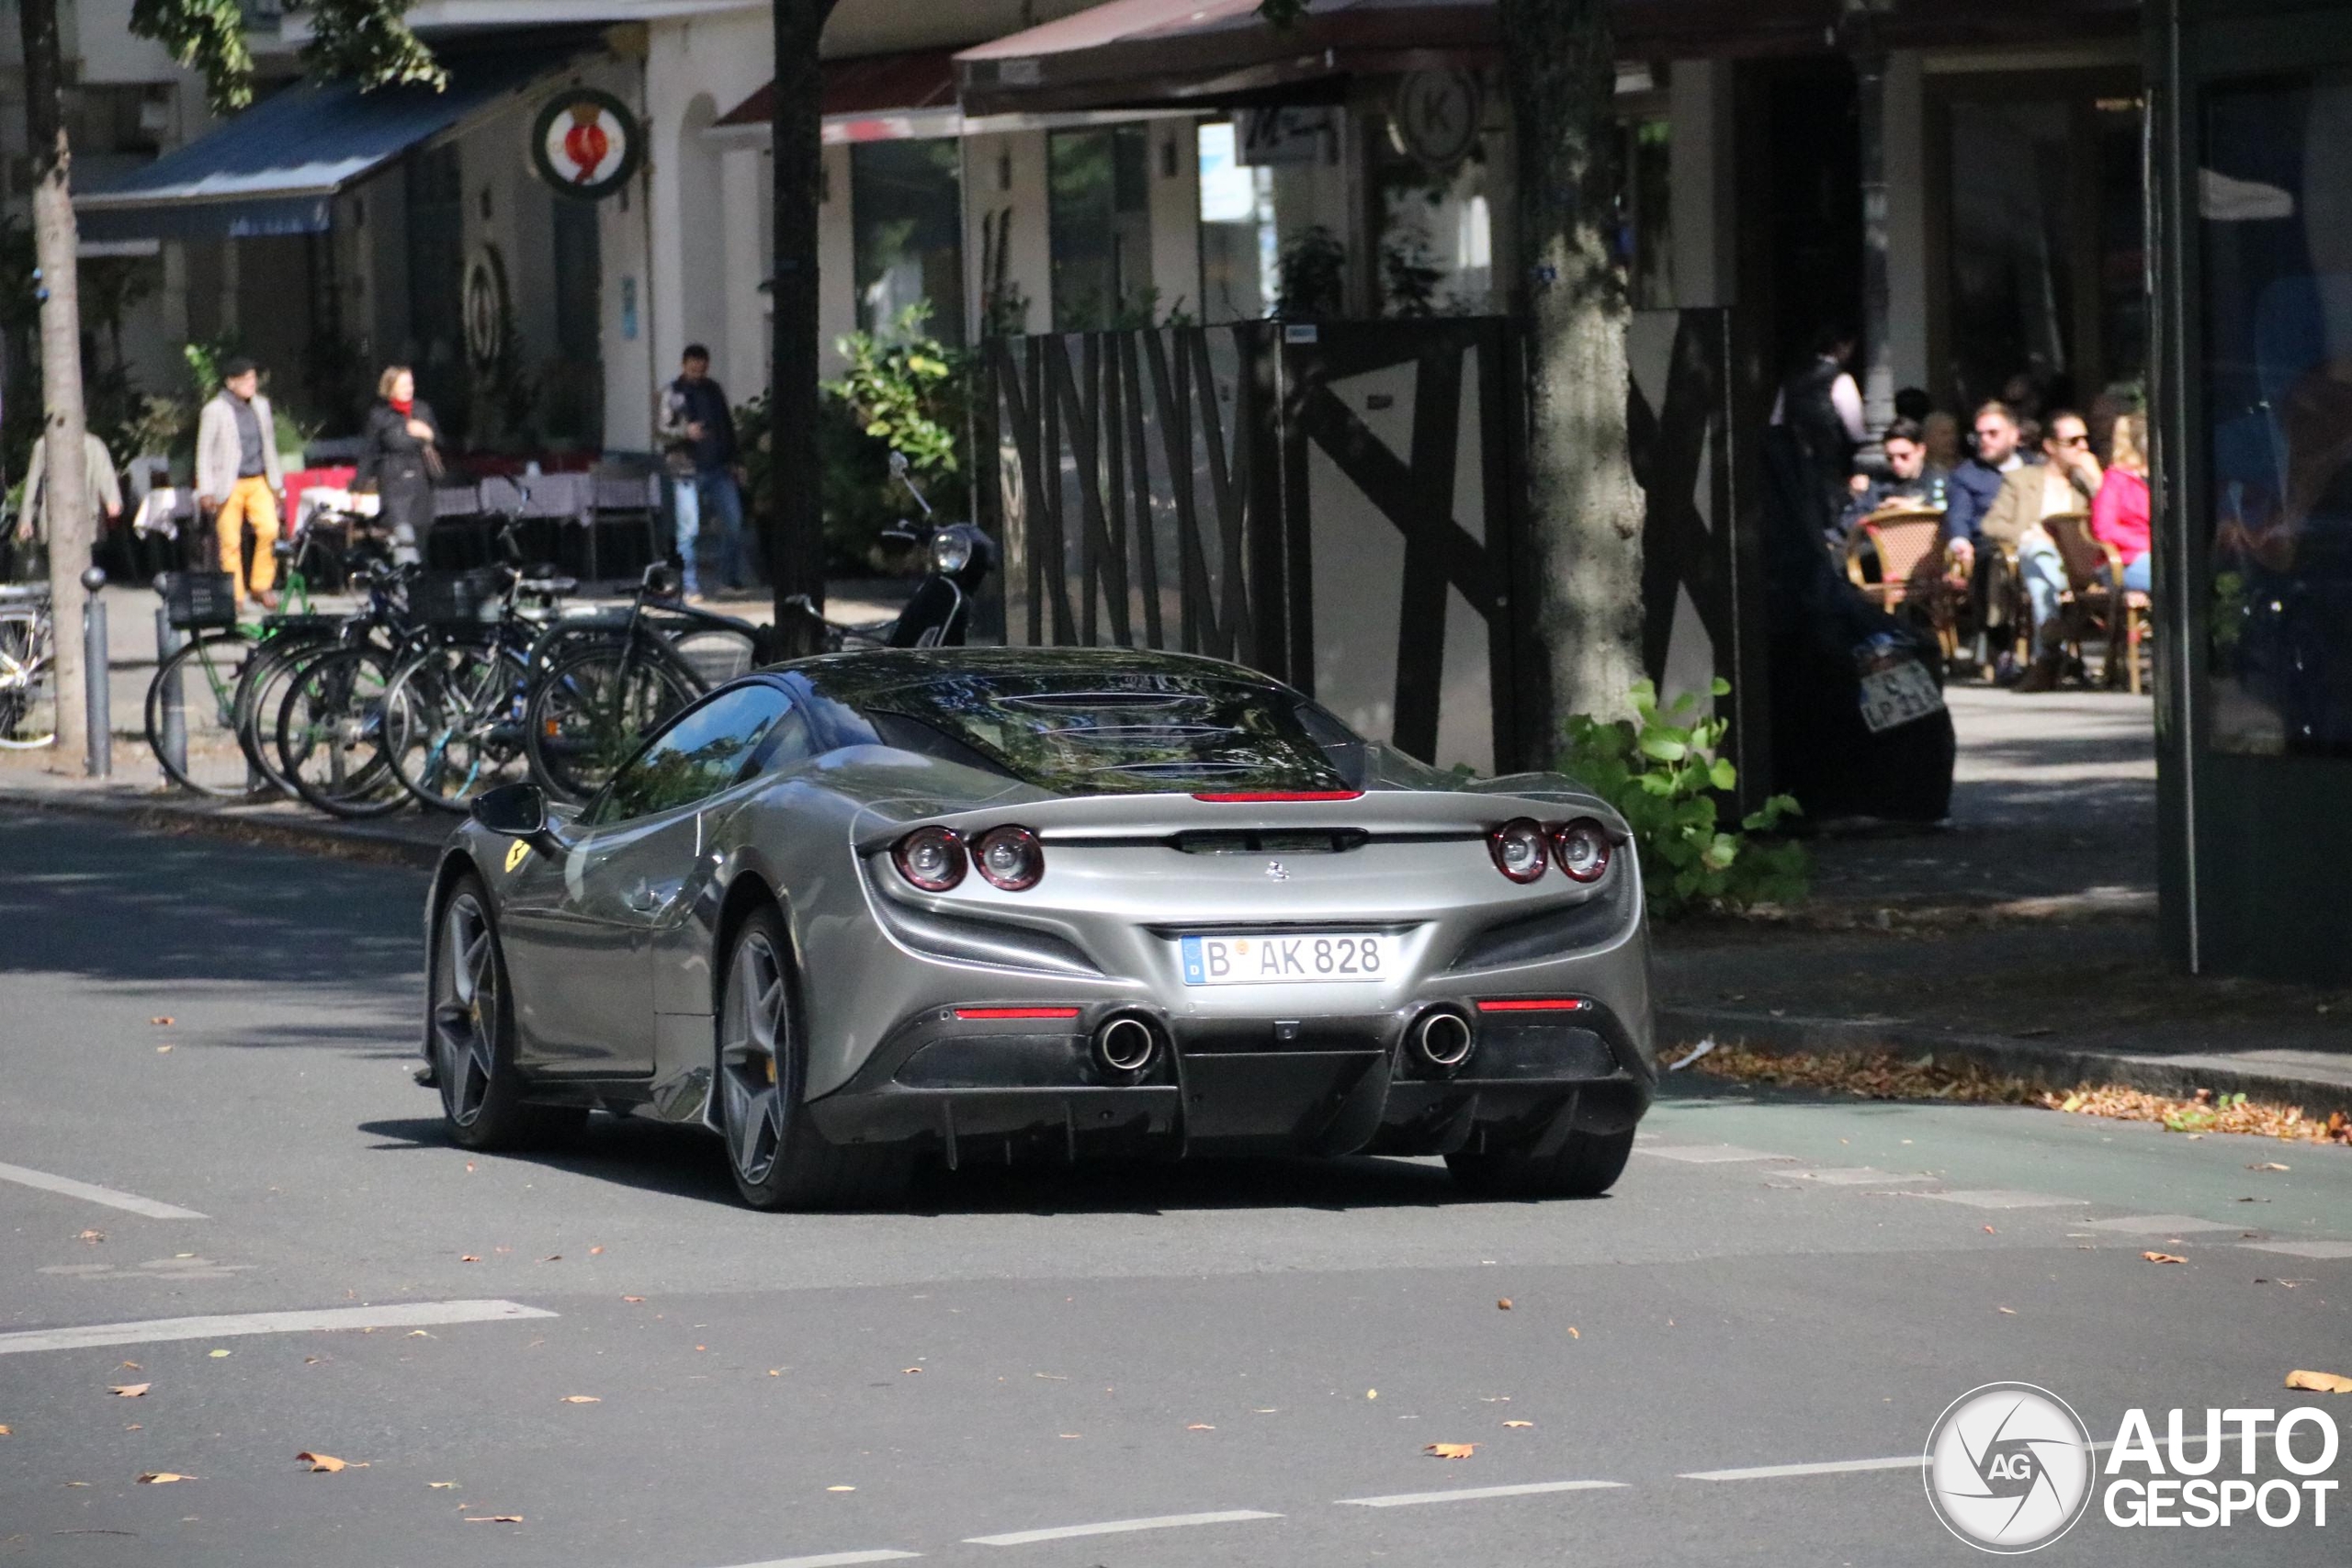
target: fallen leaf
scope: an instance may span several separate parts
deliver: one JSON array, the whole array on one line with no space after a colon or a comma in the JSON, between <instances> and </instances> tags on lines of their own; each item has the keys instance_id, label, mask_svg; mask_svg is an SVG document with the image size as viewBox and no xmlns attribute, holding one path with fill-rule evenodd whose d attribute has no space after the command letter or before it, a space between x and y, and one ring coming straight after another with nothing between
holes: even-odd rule
<instances>
[{"instance_id":1,"label":"fallen leaf","mask_svg":"<svg viewBox=\"0 0 2352 1568\"><path fill-rule=\"evenodd\" d=\"M1477 1444L1446 1443L1432 1443L1425 1446L1423 1451L1434 1457L1448 1460L1465 1460L1473 1456Z\"/></svg>"},{"instance_id":2,"label":"fallen leaf","mask_svg":"<svg viewBox=\"0 0 2352 1568\"><path fill-rule=\"evenodd\" d=\"M431 1338L435 1337L422 1329L411 1331L408 1337Z\"/></svg>"},{"instance_id":3,"label":"fallen leaf","mask_svg":"<svg viewBox=\"0 0 2352 1568\"><path fill-rule=\"evenodd\" d=\"M116 1396L123 1398L133 1398L144 1396L152 1386L151 1382L140 1382L130 1384L110 1385L108 1392Z\"/></svg>"},{"instance_id":4,"label":"fallen leaf","mask_svg":"<svg viewBox=\"0 0 2352 1568\"><path fill-rule=\"evenodd\" d=\"M1997 1234L1995 1227L1988 1224L1983 1225L1982 1228L1985 1234Z\"/></svg>"},{"instance_id":5,"label":"fallen leaf","mask_svg":"<svg viewBox=\"0 0 2352 1568\"><path fill-rule=\"evenodd\" d=\"M1065 1375L1036 1372L1032 1375L1038 1379L1048 1381L1069 1381Z\"/></svg>"},{"instance_id":6,"label":"fallen leaf","mask_svg":"<svg viewBox=\"0 0 2352 1568\"><path fill-rule=\"evenodd\" d=\"M224 1359L232 1355L232 1350L225 1348L214 1348L208 1352L209 1359Z\"/></svg>"},{"instance_id":7,"label":"fallen leaf","mask_svg":"<svg viewBox=\"0 0 2352 1568\"><path fill-rule=\"evenodd\" d=\"M340 1472L346 1468L346 1461L334 1456L305 1450L295 1455L298 1461L307 1463L313 1473L332 1473Z\"/></svg>"},{"instance_id":8,"label":"fallen leaf","mask_svg":"<svg viewBox=\"0 0 2352 1568\"><path fill-rule=\"evenodd\" d=\"M600 1396L571 1395L562 1397L562 1403L580 1404L597 1403L601 1402Z\"/></svg>"},{"instance_id":9,"label":"fallen leaf","mask_svg":"<svg viewBox=\"0 0 2352 1568\"><path fill-rule=\"evenodd\" d=\"M2013 1315L2017 1315L2016 1309L2009 1308L2005 1306L1996 1307L1996 1311L2004 1314Z\"/></svg>"},{"instance_id":10,"label":"fallen leaf","mask_svg":"<svg viewBox=\"0 0 2352 1568\"><path fill-rule=\"evenodd\" d=\"M126 1360L119 1363L119 1370L129 1370L135 1371L143 1370L139 1363Z\"/></svg>"},{"instance_id":11,"label":"fallen leaf","mask_svg":"<svg viewBox=\"0 0 2352 1568\"><path fill-rule=\"evenodd\" d=\"M780 1376L781 1369L769 1369L766 1375L773 1377L776 1377Z\"/></svg>"},{"instance_id":12,"label":"fallen leaf","mask_svg":"<svg viewBox=\"0 0 2352 1568\"><path fill-rule=\"evenodd\" d=\"M465 1163L464 1168L469 1173L474 1172L476 1168L475 1163L469 1161Z\"/></svg>"},{"instance_id":13,"label":"fallen leaf","mask_svg":"<svg viewBox=\"0 0 2352 1568\"><path fill-rule=\"evenodd\" d=\"M2157 1264L2181 1264L2187 1261L2185 1258L2163 1252L2151 1250L2145 1251L2141 1255L2144 1260Z\"/></svg>"},{"instance_id":14,"label":"fallen leaf","mask_svg":"<svg viewBox=\"0 0 2352 1568\"><path fill-rule=\"evenodd\" d=\"M638 1295L626 1295L621 1299L627 1303L641 1303L645 1298Z\"/></svg>"},{"instance_id":15,"label":"fallen leaf","mask_svg":"<svg viewBox=\"0 0 2352 1568\"><path fill-rule=\"evenodd\" d=\"M2352 1393L2352 1378L2337 1374L2310 1371L2297 1370L2288 1375L2283 1385L2288 1388L2313 1392L2337 1393Z\"/></svg>"},{"instance_id":16,"label":"fallen leaf","mask_svg":"<svg viewBox=\"0 0 2352 1568\"><path fill-rule=\"evenodd\" d=\"M2273 1161L2250 1164L2245 1168L2251 1170L2287 1172L2290 1168L2288 1165Z\"/></svg>"},{"instance_id":17,"label":"fallen leaf","mask_svg":"<svg viewBox=\"0 0 2352 1568\"><path fill-rule=\"evenodd\" d=\"M1213 1425L1196 1423L1188 1426L1186 1429L1190 1431L1211 1431L1216 1429Z\"/></svg>"},{"instance_id":18,"label":"fallen leaf","mask_svg":"<svg viewBox=\"0 0 2352 1568\"><path fill-rule=\"evenodd\" d=\"M89 1245L96 1245L106 1240L105 1233L95 1229L85 1229L76 1235L76 1239Z\"/></svg>"},{"instance_id":19,"label":"fallen leaf","mask_svg":"<svg viewBox=\"0 0 2352 1568\"><path fill-rule=\"evenodd\" d=\"M1058 1438L1066 1439L1072 1439L1080 1438L1081 1434L1069 1433L1057 1434Z\"/></svg>"},{"instance_id":20,"label":"fallen leaf","mask_svg":"<svg viewBox=\"0 0 2352 1568\"><path fill-rule=\"evenodd\" d=\"M1378 1396L1377 1389L1369 1389L1365 1396L1367 1400L1376 1400Z\"/></svg>"},{"instance_id":21,"label":"fallen leaf","mask_svg":"<svg viewBox=\"0 0 2352 1568\"><path fill-rule=\"evenodd\" d=\"M1512 1300L1508 1297L1498 1298L1497 1304L1498 1309L1503 1311L1510 1311L1513 1307Z\"/></svg>"},{"instance_id":22,"label":"fallen leaf","mask_svg":"<svg viewBox=\"0 0 2352 1568\"><path fill-rule=\"evenodd\" d=\"M525 1522L524 1517L517 1515L474 1516L468 1517L466 1522L488 1522L518 1523Z\"/></svg>"},{"instance_id":23,"label":"fallen leaf","mask_svg":"<svg viewBox=\"0 0 2352 1568\"><path fill-rule=\"evenodd\" d=\"M1507 1420L1501 1424L1505 1428L1526 1428L1532 1427L1534 1423L1525 1420Z\"/></svg>"},{"instance_id":24,"label":"fallen leaf","mask_svg":"<svg viewBox=\"0 0 2352 1568\"><path fill-rule=\"evenodd\" d=\"M830 1493L848 1493L856 1491L855 1486L846 1485L833 1485L827 1488Z\"/></svg>"},{"instance_id":25,"label":"fallen leaf","mask_svg":"<svg viewBox=\"0 0 2352 1568\"><path fill-rule=\"evenodd\" d=\"M455 1489L458 1483L453 1481L426 1483L430 1489Z\"/></svg>"},{"instance_id":26,"label":"fallen leaf","mask_svg":"<svg viewBox=\"0 0 2352 1568\"><path fill-rule=\"evenodd\" d=\"M150 1021L151 1026L169 1026L175 1022L174 1017L169 1016L152 1017Z\"/></svg>"},{"instance_id":27,"label":"fallen leaf","mask_svg":"<svg viewBox=\"0 0 2352 1568\"><path fill-rule=\"evenodd\" d=\"M601 1256L605 1250L605 1247L599 1245L590 1247L589 1251L589 1256Z\"/></svg>"},{"instance_id":28,"label":"fallen leaf","mask_svg":"<svg viewBox=\"0 0 2352 1568\"><path fill-rule=\"evenodd\" d=\"M0 1437L13 1436L11 1427L6 1424L0 1424Z\"/></svg>"},{"instance_id":29,"label":"fallen leaf","mask_svg":"<svg viewBox=\"0 0 2352 1568\"><path fill-rule=\"evenodd\" d=\"M88 1488L94 1484L89 1483L77 1481L73 1481L62 1483L66 1488Z\"/></svg>"},{"instance_id":30,"label":"fallen leaf","mask_svg":"<svg viewBox=\"0 0 2352 1568\"><path fill-rule=\"evenodd\" d=\"M135 1478L138 1483L148 1484L164 1484L196 1479L192 1476L168 1472L142 1472Z\"/></svg>"},{"instance_id":31,"label":"fallen leaf","mask_svg":"<svg viewBox=\"0 0 2352 1568\"><path fill-rule=\"evenodd\" d=\"M1568 1329L1571 1337L1575 1339L1580 1339L1580 1335L1576 1326L1570 1325Z\"/></svg>"},{"instance_id":32,"label":"fallen leaf","mask_svg":"<svg viewBox=\"0 0 2352 1568\"><path fill-rule=\"evenodd\" d=\"M170 1043L156 1047L157 1054L168 1054L175 1048Z\"/></svg>"},{"instance_id":33,"label":"fallen leaf","mask_svg":"<svg viewBox=\"0 0 2352 1568\"><path fill-rule=\"evenodd\" d=\"M475 1255L461 1255L459 1261L463 1263L477 1263L481 1260Z\"/></svg>"},{"instance_id":34,"label":"fallen leaf","mask_svg":"<svg viewBox=\"0 0 2352 1568\"><path fill-rule=\"evenodd\" d=\"M136 1423L126 1424L123 1429L127 1431L136 1431L143 1429L143 1425Z\"/></svg>"},{"instance_id":35,"label":"fallen leaf","mask_svg":"<svg viewBox=\"0 0 2352 1568\"><path fill-rule=\"evenodd\" d=\"M910 1375L922 1373L924 1370L922 1366L914 1366L902 1369L902 1374ZM697 1346L697 1349L702 1348Z\"/></svg>"},{"instance_id":36,"label":"fallen leaf","mask_svg":"<svg viewBox=\"0 0 2352 1568\"><path fill-rule=\"evenodd\" d=\"M558 1254L540 1258L539 1261L544 1262L560 1261L563 1255Z\"/></svg>"}]
</instances>

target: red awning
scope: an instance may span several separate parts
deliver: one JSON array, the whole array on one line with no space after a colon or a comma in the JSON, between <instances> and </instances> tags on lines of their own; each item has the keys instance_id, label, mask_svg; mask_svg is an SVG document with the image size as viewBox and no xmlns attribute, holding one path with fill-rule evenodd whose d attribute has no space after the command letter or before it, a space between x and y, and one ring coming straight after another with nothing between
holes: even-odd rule
<instances>
[{"instance_id":1,"label":"red awning","mask_svg":"<svg viewBox=\"0 0 2352 1568\"><path fill-rule=\"evenodd\" d=\"M947 51L923 51L823 62L822 115L826 118L872 116L922 109L952 108L956 101L953 58ZM774 118L774 85L772 80L716 122L720 127L766 126Z\"/></svg>"}]
</instances>

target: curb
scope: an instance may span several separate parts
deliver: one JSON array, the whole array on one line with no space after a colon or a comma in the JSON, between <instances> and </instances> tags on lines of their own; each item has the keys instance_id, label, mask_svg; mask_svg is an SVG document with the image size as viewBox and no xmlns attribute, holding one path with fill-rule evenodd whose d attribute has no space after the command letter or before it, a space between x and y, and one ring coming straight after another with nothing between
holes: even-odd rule
<instances>
[{"instance_id":1,"label":"curb","mask_svg":"<svg viewBox=\"0 0 2352 1568\"><path fill-rule=\"evenodd\" d=\"M2302 1107L2306 1115L2323 1118L2338 1110L2352 1115L2352 1060L2346 1060L2345 1079L2335 1080L2213 1064L2209 1057L2195 1062L2064 1047L2007 1037L1947 1033L1911 1026L1829 1018L1772 1017L1734 1010L1663 1007L1657 1012L1659 1035L1690 1044L1707 1037L1772 1055L1903 1053L1968 1062L1996 1073L2034 1080L2061 1090L2084 1082L2110 1084L2172 1098L2189 1099L2199 1089Z\"/></svg>"},{"instance_id":2,"label":"curb","mask_svg":"<svg viewBox=\"0 0 2352 1568\"><path fill-rule=\"evenodd\" d=\"M98 793L76 794L0 785L0 805L101 818L166 835L198 835L356 861L404 865L429 871L439 863L440 844L369 824L285 816L185 802L164 795L141 798Z\"/></svg>"}]
</instances>

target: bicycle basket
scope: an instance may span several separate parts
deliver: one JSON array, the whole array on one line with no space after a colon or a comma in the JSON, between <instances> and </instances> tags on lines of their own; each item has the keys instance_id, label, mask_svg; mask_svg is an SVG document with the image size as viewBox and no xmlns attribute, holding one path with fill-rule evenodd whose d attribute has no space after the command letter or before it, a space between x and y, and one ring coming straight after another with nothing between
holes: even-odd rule
<instances>
[{"instance_id":1,"label":"bicycle basket","mask_svg":"<svg viewBox=\"0 0 2352 1568\"><path fill-rule=\"evenodd\" d=\"M707 685L714 686L748 672L753 666L753 650L749 640L732 632L711 630L688 633L674 639L673 646L681 658Z\"/></svg>"},{"instance_id":2,"label":"bicycle basket","mask_svg":"<svg viewBox=\"0 0 2352 1568\"><path fill-rule=\"evenodd\" d=\"M188 630L234 627L237 623L237 598L233 579L226 572L181 571L163 574L163 592L169 624L176 629Z\"/></svg>"},{"instance_id":3,"label":"bicycle basket","mask_svg":"<svg viewBox=\"0 0 2352 1568\"><path fill-rule=\"evenodd\" d=\"M445 628L477 627L501 620L506 600L499 574L491 570L478 569L463 571L422 573L409 585L408 603L412 617L425 624Z\"/></svg>"}]
</instances>

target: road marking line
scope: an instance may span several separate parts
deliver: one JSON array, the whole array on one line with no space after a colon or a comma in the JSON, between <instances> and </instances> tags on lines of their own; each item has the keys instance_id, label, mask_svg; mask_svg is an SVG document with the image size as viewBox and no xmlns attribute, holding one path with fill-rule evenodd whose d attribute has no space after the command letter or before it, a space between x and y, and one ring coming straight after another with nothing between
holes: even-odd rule
<instances>
[{"instance_id":1,"label":"road marking line","mask_svg":"<svg viewBox=\"0 0 2352 1568\"><path fill-rule=\"evenodd\" d=\"M1492 1498L1625 1487L1629 1483L1600 1480L1577 1480L1570 1481L1500 1485L1442 1491L1393 1495L1337 1500L1336 1506L1355 1506L1379 1508Z\"/></svg>"},{"instance_id":2,"label":"road marking line","mask_svg":"<svg viewBox=\"0 0 2352 1568\"><path fill-rule=\"evenodd\" d=\"M2320 1260L2352 1258L2352 1242L2320 1240L2299 1242L2272 1240L2265 1242L2248 1242L2241 1244L2245 1248Z\"/></svg>"},{"instance_id":3,"label":"road marking line","mask_svg":"<svg viewBox=\"0 0 2352 1568\"><path fill-rule=\"evenodd\" d=\"M1760 1466L1684 1473L1679 1478L1709 1481L1736 1481L1916 1468L1923 1462L1920 1454L1879 1459Z\"/></svg>"},{"instance_id":4,"label":"road marking line","mask_svg":"<svg viewBox=\"0 0 2352 1568\"><path fill-rule=\"evenodd\" d=\"M1930 1193L1903 1194L1935 1201L1947 1201L1981 1209L2005 1210L2067 1206L2086 1203L2088 1200L2012 1190L1972 1190Z\"/></svg>"},{"instance_id":5,"label":"road marking line","mask_svg":"<svg viewBox=\"0 0 2352 1568\"><path fill-rule=\"evenodd\" d=\"M1827 1168L1802 1170L1785 1173L1794 1179L1830 1186L1899 1185L1933 1181L1939 1179L1926 1174L1900 1175L1865 1167L1861 1168Z\"/></svg>"},{"instance_id":6,"label":"road marking line","mask_svg":"<svg viewBox=\"0 0 2352 1568\"><path fill-rule=\"evenodd\" d=\"M556 1313L502 1300L461 1300L456 1301L391 1303L370 1307L320 1309L187 1317L0 1333L0 1355L205 1338L314 1331L418 1326L556 1317Z\"/></svg>"},{"instance_id":7,"label":"road marking line","mask_svg":"<svg viewBox=\"0 0 2352 1568\"><path fill-rule=\"evenodd\" d=\"M756 1563L740 1565L740 1568L849 1568L853 1565L918 1558L922 1553L897 1550L882 1549L801 1556Z\"/></svg>"},{"instance_id":8,"label":"road marking line","mask_svg":"<svg viewBox=\"0 0 2352 1568\"><path fill-rule=\"evenodd\" d=\"M115 1190L11 1164L0 1163L0 1179L133 1213L154 1219L208 1219L202 1213Z\"/></svg>"},{"instance_id":9,"label":"road marking line","mask_svg":"<svg viewBox=\"0 0 2352 1568\"><path fill-rule=\"evenodd\" d=\"M965 1543L996 1546L1014 1546L1074 1538L1283 1517L1279 1514L1250 1510L1238 1510L1179 1515L1046 1529L966 1539Z\"/></svg>"},{"instance_id":10,"label":"road marking line","mask_svg":"<svg viewBox=\"0 0 2352 1568\"><path fill-rule=\"evenodd\" d=\"M2239 1225L2215 1222L2177 1214L2158 1214L2143 1216L2130 1216L2084 1223L2086 1230L2133 1235L2153 1235L2242 1229Z\"/></svg>"},{"instance_id":11,"label":"road marking line","mask_svg":"<svg viewBox=\"0 0 2352 1568\"><path fill-rule=\"evenodd\" d=\"M1727 1145L1663 1145L1637 1147L1634 1152L1684 1163L1703 1164L1791 1160L1793 1156L1744 1148Z\"/></svg>"}]
</instances>

